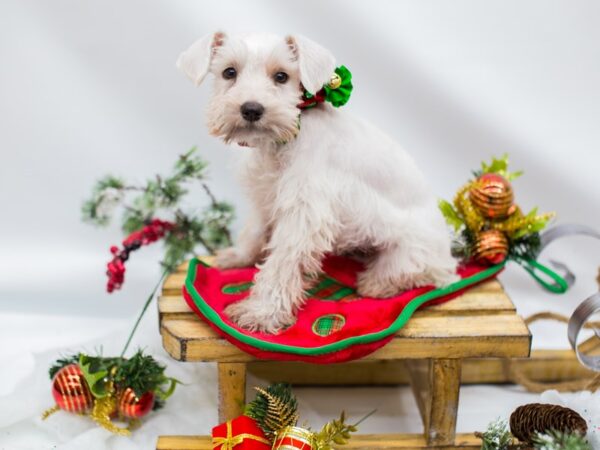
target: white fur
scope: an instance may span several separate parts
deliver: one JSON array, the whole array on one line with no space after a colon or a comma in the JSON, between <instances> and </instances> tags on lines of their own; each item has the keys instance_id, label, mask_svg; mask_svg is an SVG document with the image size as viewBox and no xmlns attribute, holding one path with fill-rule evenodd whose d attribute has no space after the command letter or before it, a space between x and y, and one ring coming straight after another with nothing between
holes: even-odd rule
<instances>
[{"instance_id":1,"label":"white fur","mask_svg":"<svg viewBox=\"0 0 600 450\"><path fill-rule=\"evenodd\" d=\"M261 264L250 297L227 308L227 314L243 328L274 333L292 324L298 310L303 304L303 293L310 275L319 272L323 255L330 252L343 253L359 250L369 255L366 270L359 275L358 290L364 296L387 297L406 289L430 284L444 286L456 280L456 262L450 255L450 234L436 206L436 200L423 176L410 156L397 144L377 128L327 104L301 112L301 128L297 129L301 84L314 92L329 79L335 65L334 57L321 46L301 37L280 38L272 35L258 34L229 37L219 33L218 40L210 36L191 47L203 48L199 56L205 63L195 62L190 49L184 54L182 67L194 81L203 78L201 65L206 63L215 75L215 86L208 112L209 130L229 142L238 142L251 148L241 149L241 176L252 206L252 212L235 246L219 253L216 263L225 268ZM240 116L240 106L246 101L257 101L265 106L265 114L258 122L249 125ZM231 65L239 71L236 80L224 80L220 73ZM290 76L286 85L273 82L273 72L284 71ZM186 67L201 67L200 71L187 72Z\"/></svg>"}]
</instances>

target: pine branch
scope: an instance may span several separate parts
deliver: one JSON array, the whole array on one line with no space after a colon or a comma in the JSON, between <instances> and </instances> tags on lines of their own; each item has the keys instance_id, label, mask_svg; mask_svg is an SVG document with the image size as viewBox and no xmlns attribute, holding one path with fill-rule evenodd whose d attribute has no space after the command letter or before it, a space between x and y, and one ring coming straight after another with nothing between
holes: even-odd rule
<instances>
[{"instance_id":1,"label":"pine branch","mask_svg":"<svg viewBox=\"0 0 600 450\"><path fill-rule=\"evenodd\" d=\"M121 228L125 234L130 235L141 230L160 215L160 220L175 223L172 229L159 237L164 240L165 250L161 265L171 272L189 256L193 256L198 245L202 246L208 253L214 254L217 249L233 244L229 228L234 218L234 207L228 203L219 202L206 183L204 182L207 164L193 149L180 156L168 176L156 175L141 186L127 184L122 179L109 175L99 180L93 188L91 198L84 202L82 209L83 220L96 225L107 225L111 220L116 207L122 208L122 219ZM184 196L188 193L187 184L199 180L210 201L209 205L198 214L186 214L178 208ZM122 279L124 258L117 262L120 266L111 269ZM174 216L174 220L168 220L168 215ZM122 280L115 285L121 286Z\"/></svg>"},{"instance_id":2,"label":"pine branch","mask_svg":"<svg viewBox=\"0 0 600 450\"><path fill-rule=\"evenodd\" d=\"M270 386L266 389L259 388L255 388L258 393L255 400L247 405L245 415L254 419L267 436L273 436L279 430L288 426L295 426L298 420L297 401L291 390L291 385L284 383L278 383Z\"/></svg>"},{"instance_id":3,"label":"pine branch","mask_svg":"<svg viewBox=\"0 0 600 450\"><path fill-rule=\"evenodd\" d=\"M164 374L166 367L158 363L152 356L144 354L142 350L138 350L133 356L120 362L117 367L114 377L115 385L122 387L129 387L134 390L136 396L140 397L145 393L149 391L154 392L168 381Z\"/></svg>"},{"instance_id":4,"label":"pine branch","mask_svg":"<svg viewBox=\"0 0 600 450\"><path fill-rule=\"evenodd\" d=\"M565 433L553 430L543 434L541 433L537 434L533 440L534 448L540 450L592 450L592 446L587 441L584 436L578 433Z\"/></svg>"},{"instance_id":5,"label":"pine branch","mask_svg":"<svg viewBox=\"0 0 600 450\"><path fill-rule=\"evenodd\" d=\"M69 365L78 363L80 357L79 353L60 358L54 362L52 366L49 369L49 374L50 380L54 378L55 374L63 368Z\"/></svg>"},{"instance_id":6,"label":"pine branch","mask_svg":"<svg viewBox=\"0 0 600 450\"><path fill-rule=\"evenodd\" d=\"M512 442L512 436L508 429L508 422L497 418L497 420L489 424L487 430L483 433L476 433L476 436L482 440L482 450L508 450Z\"/></svg>"}]
</instances>

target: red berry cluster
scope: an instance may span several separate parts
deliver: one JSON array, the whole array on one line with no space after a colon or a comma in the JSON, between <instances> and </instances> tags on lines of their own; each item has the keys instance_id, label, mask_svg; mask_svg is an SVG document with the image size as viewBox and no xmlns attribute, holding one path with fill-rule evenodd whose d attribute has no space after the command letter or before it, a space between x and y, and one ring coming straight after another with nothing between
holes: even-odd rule
<instances>
[{"instance_id":1,"label":"red berry cluster","mask_svg":"<svg viewBox=\"0 0 600 450\"><path fill-rule=\"evenodd\" d=\"M141 229L132 233L122 242L123 248L121 249L116 246L111 246L110 251L113 255L113 259L107 264L107 272L108 277L107 290L110 293L117 289L120 289L124 281L125 269L125 261L128 260L130 252L139 249L141 246L150 244L164 237L167 232L173 229L174 225L173 223L156 219L152 219L145 224Z\"/></svg>"}]
</instances>

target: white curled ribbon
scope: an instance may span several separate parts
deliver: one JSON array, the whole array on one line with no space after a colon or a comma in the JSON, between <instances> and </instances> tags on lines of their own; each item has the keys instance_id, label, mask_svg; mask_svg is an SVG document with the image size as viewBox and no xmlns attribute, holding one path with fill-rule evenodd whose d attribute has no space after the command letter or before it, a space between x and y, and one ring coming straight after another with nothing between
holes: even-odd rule
<instances>
[{"instance_id":1,"label":"white curled ribbon","mask_svg":"<svg viewBox=\"0 0 600 450\"><path fill-rule=\"evenodd\" d=\"M600 313L600 291L586 299L577 307L569 319L567 332L569 341L571 346L576 353L578 359L582 365L594 371L600 372L600 356L594 356L583 354L579 349L577 343L581 332L587 323L596 313ZM600 233L592 228L584 225L576 224L566 224L554 227L548 230L541 235L541 241L540 252L553 241L562 237L578 235L583 236L588 236L600 240ZM555 261L551 261L552 265L556 268L564 272L563 277L569 286L573 285L575 281L575 276L564 263ZM600 329L594 329L595 335L600 339Z\"/></svg>"}]
</instances>

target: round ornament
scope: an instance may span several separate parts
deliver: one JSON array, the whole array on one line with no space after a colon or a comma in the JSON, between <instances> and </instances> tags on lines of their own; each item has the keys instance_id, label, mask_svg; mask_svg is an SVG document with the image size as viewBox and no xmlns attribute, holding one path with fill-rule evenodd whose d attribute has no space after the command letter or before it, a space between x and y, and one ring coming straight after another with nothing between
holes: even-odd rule
<instances>
[{"instance_id":1,"label":"round ornament","mask_svg":"<svg viewBox=\"0 0 600 450\"><path fill-rule=\"evenodd\" d=\"M477 262L485 264L498 264L504 261L508 255L509 245L506 235L502 231L492 229L479 232L476 236L475 242L473 246L473 257Z\"/></svg>"},{"instance_id":2,"label":"round ornament","mask_svg":"<svg viewBox=\"0 0 600 450\"><path fill-rule=\"evenodd\" d=\"M153 409L155 398L155 393L148 391L138 398L135 393L134 390L130 388L126 388L119 397L118 406L118 411L121 416L132 419L138 419L148 414Z\"/></svg>"},{"instance_id":3,"label":"round ornament","mask_svg":"<svg viewBox=\"0 0 600 450\"><path fill-rule=\"evenodd\" d=\"M299 427L288 426L279 431L276 435L272 448L274 450L280 449L283 450L313 450L313 433L309 430Z\"/></svg>"},{"instance_id":4,"label":"round ornament","mask_svg":"<svg viewBox=\"0 0 600 450\"><path fill-rule=\"evenodd\" d=\"M70 364L60 369L55 375L52 382L52 395L58 407L63 410L70 412L80 413L85 411L92 407L93 403L93 397L81 370L77 364Z\"/></svg>"},{"instance_id":5,"label":"round ornament","mask_svg":"<svg viewBox=\"0 0 600 450\"><path fill-rule=\"evenodd\" d=\"M342 82L342 79L339 74L335 73L331 75L328 85L331 89L337 89L341 86Z\"/></svg>"},{"instance_id":6,"label":"round ornament","mask_svg":"<svg viewBox=\"0 0 600 450\"><path fill-rule=\"evenodd\" d=\"M495 173L487 173L480 176L474 184L469 193L469 197L475 207L485 218L494 219L500 219L505 218L514 212L515 208L514 203L514 194L511 183L506 179L500 175Z\"/></svg>"}]
</instances>

